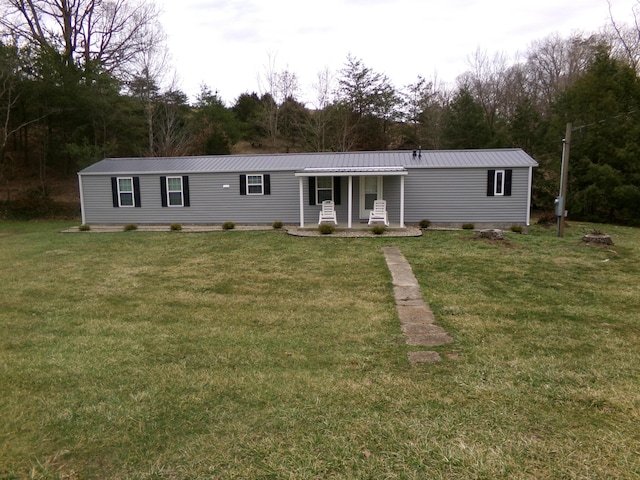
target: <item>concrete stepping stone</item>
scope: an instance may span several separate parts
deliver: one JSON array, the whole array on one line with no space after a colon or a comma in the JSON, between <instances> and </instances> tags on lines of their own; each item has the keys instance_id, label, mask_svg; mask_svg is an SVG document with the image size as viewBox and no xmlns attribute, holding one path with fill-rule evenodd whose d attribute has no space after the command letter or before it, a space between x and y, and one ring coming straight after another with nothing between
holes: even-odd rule
<instances>
[{"instance_id":1,"label":"concrete stepping stone","mask_svg":"<svg viewBox=\"0 0 640 480\"><path fill-rule=\"evenodd\" d=\"M435 324L435 319L431 310L424 300L418 283L408 262L397 247L384 247L383 251L387 265L391 273L397 310L407 345L433 347L454 342L453 338L441 327ZM440 360L440 355L436 352L408 352L409 362L430 362Z\"/></svg>"}]
</instances>

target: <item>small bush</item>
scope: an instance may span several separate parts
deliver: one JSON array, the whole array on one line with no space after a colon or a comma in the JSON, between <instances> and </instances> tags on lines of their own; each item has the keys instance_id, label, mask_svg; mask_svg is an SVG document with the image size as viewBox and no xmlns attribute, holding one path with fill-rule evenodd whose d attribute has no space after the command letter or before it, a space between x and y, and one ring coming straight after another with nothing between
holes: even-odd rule
<instances>
[{"instance_id":1,"label":"small bush","mask_svg":"<svg viewBox=\"0 0 640 480\"><path fill-rule=\"evenodd\" d=\"M175 231L181 231L182 229L182 228L181 224L177 223L172 223L170 226L170 230Z\"/></svg>"},{"instance_id":2,"label":"small bush","mask_svg":"<svg viewBox=\"0 0 640 480\"><path fill-rule=\"evenodd\" d=\"M275 229L281 229L283 226L283 222L281 221L275 221L272 223L272 227Z\"/></svg>"},{"instance_id":3,"label":"small bush","mask_svg":"<svg viewBox=\"0 0 640 480\"><path fill-rule=\"evenodd\" d=\"M467 230L473 230L475 227L473 223L464 223L466 224L462 224L462 229Z\"/></svg>"},{"instance_id":4,"label":"small bush","mask_svg":"<svg viewBox=\"0 0 640 480\"><path fill-rule=\"evenodd\" d=\"M557 221L557 217L554 212L544 212L539 215L537 219L537 223L538 225L549 226L556 223Z\"/></svg>"},{"instance_id":5,"label":"small bush","mask_svg":"<svg viewBox=\"0 0 640 480\"><path fill-rule=\"evenodd\" d=\"M78 227L80 231L90 231L91 229L90 225L86 224L83 224Z\"/></svg>"},{"instance_id":6,"label":"small bush","mask_svg":"<svg viewBox=\"0 0 640 480\"><path fill-rule=\"evenodd\" d=\"M421 229L425 229L429 228L431 224L430 220L424 219L419 222L419 226Z\"/></svg>"},{"instance_id":7,"label":"small bush","mask_svg":"<svg viewBox=\"0 0 640 480\"><path fill-rule=\"evenodd\" d=\"M512 225L510 228L511 232L522 234L524 230L523 226L519 225Z\"/></svg>"},{"instance_id":8,"label":"small bush","mask_svg":"<svg viewBox=\"0 0 640 480\"><path fill-rule=\"evenodd\" d=\"M335 226L331 224L324 224L324 223L319 225L318 229L320 233L324 235L333 233L335 230Z\"/></svg>"},{"instance_id":9,"label":"small bush","mask_svg":"<svg viewBox=\"0 0 640 480\"><path fill-rule=\"evenodd\" d=\"M376 225L371 228L371 232L376 235L380 235L384 233L386 231L386 227L382 225Z\"/></svg>"},{"instance_id":10,"label":"small bush","mask_svg":"<svg viewBox=\"0 0 640 480\"><path fill-rule=\"evenodd\" d=\"M123 228L124 231L132 231L137 230L138 226L135 224L125 224Z\"/></svg>"},{"instance_id":11,"label":"small bush","mask_svg":"<svg viewBox=\"0 0 640 480\"><path fill-rule=\"evenodd\" d=\"M225 230L231 230L235 228L235 223L230 221L229 221L222 223L222 229Z\"/></svg>"}]
</instances>

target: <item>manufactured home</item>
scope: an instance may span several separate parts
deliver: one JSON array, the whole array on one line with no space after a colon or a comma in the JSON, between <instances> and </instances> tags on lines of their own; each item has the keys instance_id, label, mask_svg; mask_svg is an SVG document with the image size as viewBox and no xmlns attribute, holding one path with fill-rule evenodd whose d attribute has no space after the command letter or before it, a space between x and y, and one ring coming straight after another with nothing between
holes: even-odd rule
<instances>
[{"instance_id":1,"label":"manufactured home","mask_svg":"<svg viewBox=\"0 0 640 480\"><path fill-rule=\"evenodd\" d=\"M338 228L353 228L367 222L375 200L385 200L389 221L392 227L401 228L427 219L435 226L458 226L470 222L479 228L529 225L533 169L538 163L521 149L494 149L488 150L337 152L253 155L228 155L161 158L107 158L78 172L83 223L96 225L147 224L219 224L230 220L238 224L270 224L276 221L306 227L317 226L323 200L332 200Z\"/></svg>"}]
</instances>

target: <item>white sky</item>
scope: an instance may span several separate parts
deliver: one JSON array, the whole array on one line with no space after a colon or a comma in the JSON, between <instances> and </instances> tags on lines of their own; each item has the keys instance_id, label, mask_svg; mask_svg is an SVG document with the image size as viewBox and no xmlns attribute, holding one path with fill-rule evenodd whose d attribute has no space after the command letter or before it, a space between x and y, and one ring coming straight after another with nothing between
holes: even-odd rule
<instances>
[{"instance_id":1,"label":"white sky","mask_svg":"<svg viewBox=\"0 0 640 480\"><path fill-rule=\"evenodd\" d=\"M435 77L451 86L458 75L469 69L469 60L478 49L490 54L504 53L512 64L517 53L524 53L532 42L556 33L564 37L576 32L594 33L609 22L608 0L272 0L156 0L162 10L161 22L167 34L172 64L178 74L178 86L193 99L200 90L200 85L206 84L230 106L242 92L261 92L258 78L264 74L270 55L275 58L276 71L289 70L297 75L302 88L301 100L313 102L312 86L319 71L326 68L335 73L342 68L349 53L376 72L386 74L397 89L414 82L419 74L430 80ZM610 0L616 22L632 23L632 9L640 0Z\"/></svg>"}]
</instances>

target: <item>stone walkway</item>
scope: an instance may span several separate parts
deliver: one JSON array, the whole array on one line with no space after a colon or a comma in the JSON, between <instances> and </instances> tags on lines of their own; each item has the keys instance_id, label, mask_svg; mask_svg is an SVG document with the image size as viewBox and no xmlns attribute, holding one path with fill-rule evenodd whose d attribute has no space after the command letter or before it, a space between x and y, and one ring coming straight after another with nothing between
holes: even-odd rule
<instances>
[{"instance_id":1,"label":"stone walkway","mask_svg":"<svg viewBox=\"0 0 640 480\"><path fill-rule=\"evenodd\" d=\"M418 283L408 262L397 247L383 247L386 262L392 276L395 299L402 330L405 335L407 344L413 346L434 347L454 342L453 338L441 327L435 324L435 318L430 308L424 301ZM440 361L440 355L433 351L415 351L408 353L409 360L413 363L418 362Z\"/></svg>"}]
</instances>

